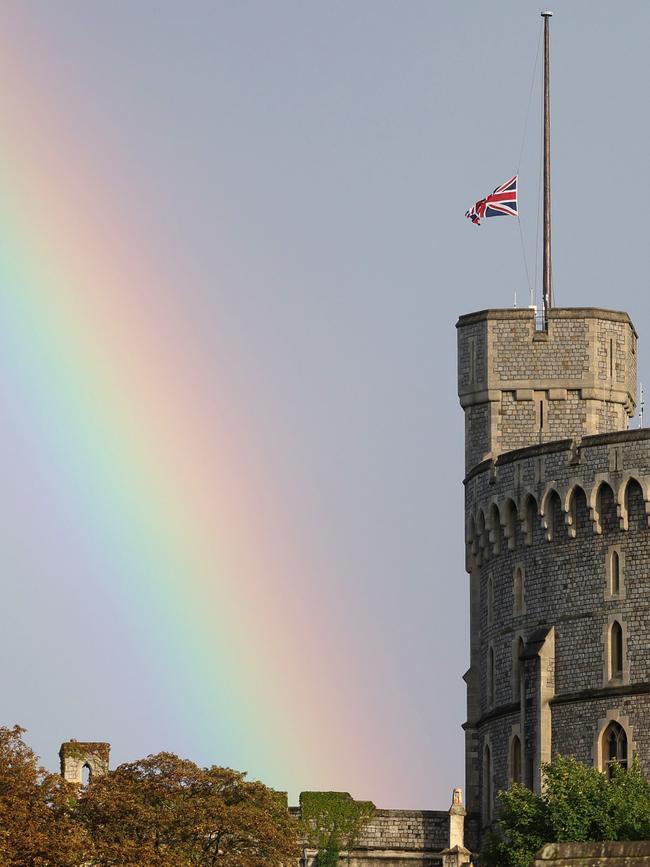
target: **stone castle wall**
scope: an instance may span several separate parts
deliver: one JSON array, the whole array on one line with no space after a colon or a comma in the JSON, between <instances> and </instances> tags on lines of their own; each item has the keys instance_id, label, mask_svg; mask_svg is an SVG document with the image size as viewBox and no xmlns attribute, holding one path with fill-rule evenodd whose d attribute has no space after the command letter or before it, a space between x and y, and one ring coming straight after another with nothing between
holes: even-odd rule
<instances>
[{"instance_id":1,"label":"stone castle wall","mask_svg":"<svg viewBox=\"0 0 650 867\"><path fill-rule=\"evenodd\" d=\"M350 854L341 858L341 863L353 867L428 867L443 867L442 853L449 843L449 812L443 811L377 810L363 830L357 846ZM304 867L312 867L315 861L316 851L309 851L303 861Z\"/></svg>"},{"instance_id":2,"label":"stone castle wall","mask_svg":"<svg viewBox=\"0 0 650 867\"><path fill-rule=\"evenodd\" d=\"M461 316L458 322L458 393L465 413L466 467L467 472L484 459L534 444L625 429L636 402L637 335L627 313L587 308L549 310L547 331L537 331L534 311L529 309L487 310Z\"/></svg>"},{"instance_id":3,"label":"stone castle wall","mask_svg":"<svg viewBox=\"0 0 650 867\"><path fill-rule=\"evenodd\" d=\"M573 754L582 761L604 767L602 733L612 719L620 723L626 732L630 757L638 755L645 770L650 772L650 642L650 430L641 429L549 443L509 452L475 467L466 478L467 567L471 577L473 653L468 675L467 772L467 808L489 823L495 791L508 786L517 770L513 765L513 738L521 741L520 780L539 791L542 764L558 752ZM623 666L620 675L611 672L611 631L614 620L622 625ZM613 593L610 573L613 551L619 560L620 578L618 591ZM517 574L523 591L517 592Z\"/></svg>"},{"instance_id":4,"label":"stone castle wall","mask_svg":"<svg viewBox=\"0 0 650 867\"><path fill-rule=\"evenodd\" d=\"M605 843L579 843L547 844L538 854L535 863L535 867L650 867L650 842L607 842Z\"/></svg>"}]
</instances>

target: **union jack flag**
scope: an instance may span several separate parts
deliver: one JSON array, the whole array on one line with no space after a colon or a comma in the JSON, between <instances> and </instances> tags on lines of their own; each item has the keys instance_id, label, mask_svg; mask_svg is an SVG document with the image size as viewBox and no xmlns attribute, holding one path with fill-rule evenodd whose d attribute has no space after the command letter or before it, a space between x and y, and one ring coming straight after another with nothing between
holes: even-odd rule
<instances>
[{"instance_id":1,"label":"union jack flag","mask_svg":"<svg viewBox=\"0 0 650 867\"><path fill-rule=\"evenodd\" d=\"M480 226L480 220L489 217L507 215L517 216L517 184L518 176L516 175L505 183L495 189L492 194L476 202L476 204L466 212L465 216L475 224Z\"/></svg>"}]
</instances>

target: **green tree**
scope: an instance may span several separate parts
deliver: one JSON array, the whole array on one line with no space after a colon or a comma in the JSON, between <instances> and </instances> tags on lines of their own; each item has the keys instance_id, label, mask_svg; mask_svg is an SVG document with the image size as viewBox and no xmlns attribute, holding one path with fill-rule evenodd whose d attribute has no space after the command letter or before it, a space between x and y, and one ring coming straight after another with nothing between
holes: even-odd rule
<instances>
[{"instance_id":1,"label":"green tree","mask_svg":"<svg viewBox=\"0 0 650 867\"><path fill-rule=\"evenodd\" d=\"M636 760L627 771L615 765L611 780L598 770L585 766L573 758L558 757L543 767L544 793L541 797L518 784L498 794L500 808L496 831L489 835L481 854L481 863L489 867L531 867L536 852L547 842L578 842L616 840L638 840L650 838L650 782L644 777Z\"/></svg>"}]
</instances>

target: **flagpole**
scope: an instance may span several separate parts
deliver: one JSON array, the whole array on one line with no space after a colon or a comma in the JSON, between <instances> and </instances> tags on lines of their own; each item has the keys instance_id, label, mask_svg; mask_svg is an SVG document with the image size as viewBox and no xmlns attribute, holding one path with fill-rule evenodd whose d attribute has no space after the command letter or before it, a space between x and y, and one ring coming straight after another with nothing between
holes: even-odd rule
<instances>
[{"instance_id":1,"label":"flagpole","mask_svg":"<svg viewBox=\"0 0 650 867\"><path fill-rule=\"evenodd\" d=\"M552 304L551 232L551 191L550 168L550 69L549 46L549 19L553 13L549 11L544 11L540 14L544 19L544 162L543 168L544 190L543 206L544 210L543 229L543 293L544 323L545 329L548 329L548 314Z\"/></svg>"}]
</instances>

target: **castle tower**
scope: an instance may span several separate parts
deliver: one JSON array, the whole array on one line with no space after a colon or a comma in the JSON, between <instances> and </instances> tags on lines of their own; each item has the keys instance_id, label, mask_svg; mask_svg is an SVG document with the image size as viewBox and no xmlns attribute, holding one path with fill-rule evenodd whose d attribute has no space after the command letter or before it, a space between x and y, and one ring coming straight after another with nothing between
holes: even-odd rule
<instances>
[{"instance_id":1,"label":"castle tower","mask_svg":"<svg viewBox=\"0 0 650 867\"><path fill-rule=\"evenodd\" d=\"M495 458L501 453L539 443L627 429L628 416L633 415L636 401L636 332L626 313L593 309L551 309L548 313L548 330L536 330L535 313L532 309L487 310L461 316L458 322L458 386L461 405L465 412L466 472L486 458Z\"/></svg>"},{"instance_id":2,"label":"castle tower","mask_svg":"<svg viewBox=\"0 0 650 867\"><path fill-rule=\"evenodd\" d=\"M106 774L109 768L109 762L110 744L101 742L79 742L73 739L62 744L59 753L61 765L61 775L68 782L76 783L80 785L84 782L84 770L86 770L89 779L93 776L100 776Z\"/></svg>"},{"instance_id":3,"label":"castle tower","mask_svg":"<svg viewBox=\"0 0 650 867\"><path fill-rule=\"evenodd\" d=\"M466 567L470 577L470 667L465 676L468 697L466 730L466 791L469 827L486 828L494 818L496 792L516 780L540 792L543 764L559 752L608 772L614 760L626 763L636 756L650 773L650 610L646 604L650 585L650 429L627 430L636 395L636 331L626 313L592 309L549 309L547 331L537 331L533 310L489 310L463 316L458 321L458 380L466 427L465 511L467 552Z\"/></svg>"}]
</instances>

